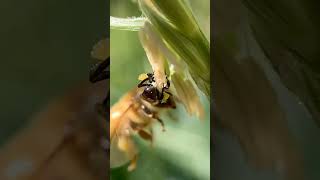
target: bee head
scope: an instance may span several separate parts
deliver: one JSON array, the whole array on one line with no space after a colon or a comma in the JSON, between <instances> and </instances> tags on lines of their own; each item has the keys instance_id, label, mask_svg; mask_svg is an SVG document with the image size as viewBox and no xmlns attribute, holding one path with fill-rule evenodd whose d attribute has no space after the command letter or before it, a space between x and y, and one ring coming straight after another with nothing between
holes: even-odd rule
<instances>
[{"instance_id":1,"label":"bee head","mask_svg":"<svg viewBox=\"0 0 320 180\"><path fill-rule=\"evenodd\" d=\"M151 103L153 103L157 101L159 97L159 95L158 97L159 93L156 87L152 86L149 86L145 87L145 88L142 94L141 95L143 99Z\"/></svg>"},{"instance_id":2,"label":"bee head","mask_svg":"<svg viewBox=\"0 0 320 180\"><path fill-rule=\"evenodd\" d=\"M167 104L171 102L172 100L171 101L167 103L167 100L170 98L171 94L168 90L170 86L170 82L168 78L166 76L167 82L163 87L160 93L155 84L155 81L153 73L148 73L146 74L140 74L138 78L141 82L138 84L138 88L144 88L142 93L141 95L142 99L146 101L155 105L162 106Z\"/></svg>"}]
</instances>

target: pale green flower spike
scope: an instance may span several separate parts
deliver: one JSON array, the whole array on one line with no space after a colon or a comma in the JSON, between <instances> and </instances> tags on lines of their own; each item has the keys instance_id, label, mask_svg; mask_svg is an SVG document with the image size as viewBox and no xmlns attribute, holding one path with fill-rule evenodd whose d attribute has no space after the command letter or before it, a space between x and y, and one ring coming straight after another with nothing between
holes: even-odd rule
<instances>
[{"instance_id":1,"label":"pale green flower spike","mask_svg":"<svg viewBox=\"0 0 320 180\"><path fill-rule=\"evenodd\" d=\"M210 60L209 43L199 27L190 9L183 0L138 0L139 6L145 17L137 18L118 18L110 17L111 29L135 31L140 30L139 35L140 41L145 51L154 72L157 87L160 91L167 82L166 75L168 75L172 83L172 89L176 91L175 93L177 97L183 104L190 115L196 114L198 117L202 118L204 114L204 110L197 92L198 87L209 99L210 91Z\"/></svg>"},{"instance_id":2,"label":"pale green flower spike","mask_svg":"<svg viewBox=\"0 0 320 180\"><path fill-rule=\"evenodd\" d=\"M163 0L159 1L155 0L139 0L140 9L150 22L161 38L164 42L167 48L187 64L190 74L201 91L204 92L209 98L210 86L210 63L209 43L200 29L190 9L183 0Z\"/></svg>"},{"instance_id":3,"label":"pale green flower spike","mask_svg":"<svg viewBox=\"0 0 320 180\"><path fill-rule=\"evenodd\" d=\"M195 87L190 79L186 78L184 78L184 74L174 72L171 76L171 80L174 85L177 95L184 106L189 115L196 115L199 119L203 119L204 117L204 110L203 105L202 105L198 94Z\"/></svg>"},{"instance_id":4,"label":"pale green flower spike","mask_svg":"<svg viewBox=\"0 0 320 180\"><path fill-rule=\"evenodd\" d=\"M154 37L156 35L152 32L151 28L148 28L150 26L146 26L147 28L144 28L140 30L139 35L140 41L145 51L151 66L152 66L153 71L157 87L160 92L167 83L165 69L165 60L163 54L160 50L158 44L161 43L159 40Z\"/></svg>"},{"instance_id":5,"label":"pale green flower spike","mask_svg":"<svg viewBox=\"0 0 320 180\"><path fill-rule=\"evenodd\" d=\"M170 52L158 36L158 33L155 33L152 25L147 21L144 26L139 33L140 40L146 52L149 61L153 69L156 82L157 86L159 86L159 90L162 90L163 86L166 82L166 75L169 75L172 85L170 89L172 89L175 91L175 95L181 102L184 106L189 115L196 115L199 119L203 119L204 115L204 110L194 84L191 77L186 75L189 73L183 61L176 59L180 58L171 53ZM169 65L171 69L167 68L167 74L165 71L165 65ZM170 97L164 97L164 102L166 99Z\"/></svg>"}]
</instances>

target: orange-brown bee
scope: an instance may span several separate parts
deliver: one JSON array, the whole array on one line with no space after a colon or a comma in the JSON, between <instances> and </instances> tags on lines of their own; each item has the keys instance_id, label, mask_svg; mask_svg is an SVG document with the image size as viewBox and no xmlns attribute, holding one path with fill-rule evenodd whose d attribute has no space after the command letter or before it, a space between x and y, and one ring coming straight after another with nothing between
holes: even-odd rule
<instances>
[{"instance_id":1,"label":"orange-brown bee","mask_svg":"<svg viewBox=\"0 0 320 180\"><path fill-rule=\"evenodd\" d=\"M161 123L162 128L164 131L164 123L159 117L159 112L164 109L174 108L176 107L174 99L172 95L169 91L170 83L168 79L166 84L160 92L156 87L153 73L146 74L139 75L139 80L141 80L137 88L134 89L126 94L111 108L110 125L110 161L111 167L118 167L123 165L129 161L132 161L128 167L128 171L135 169L136 165L138 152L131 136L136 133L142 138L152 142L153 139L151 126L154 121Z\"/></svg>"}]
</instances>

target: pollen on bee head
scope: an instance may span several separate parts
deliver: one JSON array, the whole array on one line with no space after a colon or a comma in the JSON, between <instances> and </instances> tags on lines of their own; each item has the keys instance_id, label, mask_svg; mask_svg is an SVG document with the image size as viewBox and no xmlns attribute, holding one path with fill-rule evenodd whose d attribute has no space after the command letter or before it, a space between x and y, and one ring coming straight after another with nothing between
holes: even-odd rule
<instances>
[{"instance_id":1,"label":"pollen on bee head","mask_svg":"<svg viewBox=\"0 0 320 180\"><path fill-rule=\"evenodd\" d=\"M138 80L142 81L143 80L149 77L148 76L146 73L142 73L144 74L140 74L138 77Z\"/></svg>"},{"instance_id":2,"label":"pollen on bee head","mask_svg":"<svg viewBox=\"0 0 320 180\"><path fill-rule=\"evenodd\" d=\"M170 96L171 95L165 92L163 93L164 95L162 101L162 103L168 102L166 101L168 100Z\"/></svg>"}]
</instances>

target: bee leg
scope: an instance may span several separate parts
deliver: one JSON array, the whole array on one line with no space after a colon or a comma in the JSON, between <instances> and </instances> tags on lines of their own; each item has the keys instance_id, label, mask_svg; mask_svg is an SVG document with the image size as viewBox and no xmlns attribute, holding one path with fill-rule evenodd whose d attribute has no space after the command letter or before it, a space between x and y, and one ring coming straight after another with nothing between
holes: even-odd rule
<instances>
[{"instance_id":1,"label":"bee leg","mask_svg":"<svg viewBox=\"0 0 320 180\"><path fill-rule=\"evenodd\" d=\"M151 128L150 133L147 131L143 129L138 127L136 124L131 122L130 125L133 130L138 133L139 136L143 139L147 141L150 141L151 142L151 146L153 142L153 137L152 130Z\"/></svg>"},{"instance_id":2,"label":"bee leg","mask_svg":"<svg viewBox=\"0 0 320 180\"><path fill-rule=\"evenodd\" d=\"M144 84L145 82L149 80L149 78L145 78L147 79L142 80L138 85L139 88L145 86L150 86L150 84Z\"/></svg>"},{"instance_id":3,"label":"bee leg","mask_svg":"<svg viewBox=\"0 0 320 180\"><path fill-rule=\"evenodd\" d=\"M149 86L153 86L150 84L140 84L142 85L138 86L140 89L140 87Z\"/></svg>"},{"instance_id":4,"label":"bee leg","mask_svg":"<svg viewBox=\"0 0 320 180\"><path fill-rule=\"evenodd\" d=\"M165 89L169 89L170 87L170 80L169 82L168 77L166 77L167 82L165 86L164 87Z\"/></svg>"},{"instance_id":5,"label":"bee leg","mask_svg":"<svg viewBox=\"0 0 320 180\"><path fill-rule=\"evenodd\" d=\"M102 63L93 65L93 66L90 70L90 79L89 77L90 82L94 83L105 79L109 79L110 77L110 71L107 71L107 68L110 64L110 60L109 58L105 60Z\"/></svg>"},{"instance_id":6,"label":"bee leg","mask_svg":"<svg viewBox=\"0 0 320 180\"><path fill-rule=\"evenodd\" d=\"M160 100L162 100L164 96L164 94L163 96L164 88L162 88L161 92L157 91L158 92L158 96Z\"/></svg>"},{"instance_id":7,"label":"bee leg","mask_svg":"<svg viewBox=\"0 0 320 180\"><path fill-rule=\"evenodd\" d=\"M107 70L103 71L102 71L98 74L94 74L90 76L90 82L94 83L97 82L107 79L111 78L110 77L110 71L105 71Z\"/></svg>"},{"instance_id":8,"label":"bee leg","mask_svg":"<svg viewBox=\"0 0 320 180\"><path fill-rule=\"evenodd\" d=\"M149 83L155 82L154 81L153 72L152 74L150 73L147 74L148 77L141 81L138 85L139 88L145 86L151 86L151 84L143 84L147 81L149 81Z\"/></svg>"},{"instance_id":9,"label":"bee leg","mask_svg":"<svg viewBox=\"0 0 320 180\"><path fill-rule=\"evenodd\" d=\"M110 99L110 91L108 91L107 95L103 101L102 103L103 107L107 110L110 106L110 101L109 103Z\"/></svg>"},{"instance_id":10,"label":"bee leg","mask_svg":"<svg viewBox=\"0 0 320 180\"><path fill-rule=\"evenodd\" d=\"M122 151L127 154L128 157L131 161L130 165L128 167L128 171L132 171L133 170L136 168L137 160L137 151L135 146L133 142L129 136L119 136L118 143L118 148Z\"/></svg>"},{"instance_id":11,"label":"bee leg","mask_svg":"<svg viewBox=\"0 0 320 180\"><path fill-rule=\"evenodd\" d=\"M137 160L138 158L136 154L131 161L130 165L128 167L128 171L134 171L132 170L136 169L137 164Z\"/></svg>"},{"instance_id":12,"label":"bee leg","mask_svg":"<svg viewBox=\"0 0 320 180\"><path fill-rule=\"evenodd\" d=\"M142 129L138 130L138 132L139 136L145 140L150 141L152 147L153 145L153 137L152 133L150 133Z\"/></svg>"},{"instance_id":13,"label":"bee leg","mask_svg":"<svg viewBox=\"0 0 320 180\"><path fill-rule=\"evenodd\" d=\"M158 117L154 115L151 117L155 119L160 123L161 127L161 128L164 133L165 130L166 132L165 127L163 120L162 120Z\"/></svg>"},{"instance_id":14,"label":"bee leg","mask_svg":"<svg viewBox=\"0 0 320 180\"><path fill-rule=\"evenodd\" d=\"M172 93L171 92L165 91L165 92L171 96L172 96Z\"/></svg>"}]
</instances>

